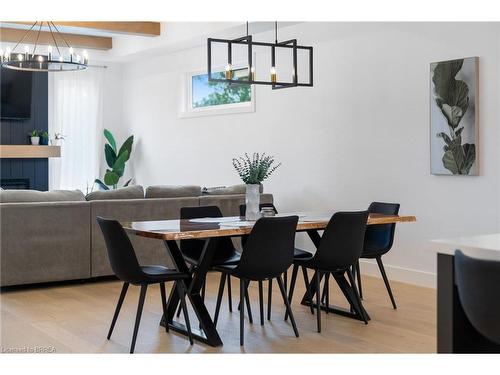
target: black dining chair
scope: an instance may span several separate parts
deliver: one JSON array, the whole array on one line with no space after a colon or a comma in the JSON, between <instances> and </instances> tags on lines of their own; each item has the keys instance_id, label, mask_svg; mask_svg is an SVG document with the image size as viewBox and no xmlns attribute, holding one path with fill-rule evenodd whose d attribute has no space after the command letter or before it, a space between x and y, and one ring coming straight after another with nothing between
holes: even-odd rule
<instances>
[{"instance_id":1,"label":"black dining chair","mask_svg":"<svg viewBox=\"0 0 500 375\"><path fill-rule=\"evenodd\" d=\"M123 302L130 284L140 286L140 294L130 351L130 354L134 352L137 335L148 285L155 284L159 284L162 303L163 314L167 317L167 304L165 288L165 282L174 281L179 295L189 338L190 344L193 345L193 341L185 298L187 292L184 280L190 277L188 274L182 273L174 269L170 269L160 265L139 265L134 249L124 229L118 221L97 217L97 221L100 227L104 237L111 267L116 276L123 282L123 286L118 301L109 331L107 337L108 341L110 339ZM168 324L165 327L168 333Z\"/></svg>"},{"instance_id":2,"label":"black dining chair","mask_svg":"<svg viewBox=\"0 0 500 375\"><path fill-rule=\"evenodd\" d=\"M375 259L383 279L391 301L393 308L397 310L397 306L385 270L382 260L382 256L388 252L392 247L394 239L396 224L378 224L376 225L369 225L366 230L363 251L361 258L368 259ZM388 215L399 215L400 204L395 203L371 202L367 212ZM357 277L357 284L360 297L363 298L360 268L358 260L353 268L354 272Z\"/></svg>"},{"instance_id":3,"label":"black dining chair","mask_svg":"<svg viewBox=\"0 0 500 375\"><path fill-rule=\"evenodd\" d=\"M239 263L240 259L240 255L236 250L230 237L222 237L218 239L217 248L212 262L212 266L221 265L235 265ZM204 249L205 240L193 239L185 239L180 241L180 249L184 259L191 265L191 270L199 265L200 258ZM190 219L209 218L216 218L224 216L218 206L195 206L193 207L182 207L180 211L180 218L186 220ZM225 274L221 274L220 284L224 284L227 280L228 303L230 312L232 312L232 297L230 276ZM205 281L202 288L202 298L205 298ZM250 304L246 304L250 315L251 316ZM180 308L177 315L180 316Z\"/></svg>"},{"instance_id":4,"label":"black dining chair","mask_svg":"<svg viewBox=\"0 0 500 375\"><path fill-rule=\"evenodd\" d=\"M287 312L290 316L291 323L296 337L299 335L286 294L281 276L285 270L289 268L293 261L293 253L296 229L298 221L298 216L278 217L261 218L256 221L244 245L239 265L223 265L214 267L221 272L236 277L240 279L240 345L244 345L244 312L248 286L251 281L277 280ZM216 306L220 306L221 295L220 290Z\"/></svg>"},{"instance_id":5,"label":"black dining chair","mask_svg":"<svg viewBox=\"0 0 500 375\"><path fill-rule=\"evenodd\" d=\"M289 303L291 304L299 266L303 268L304 280L312 313L314 304L312 296L316 294L317 331L321 333L321 307L320 294L321 278L331 274L338 284L344 295L352 307L367 325L368 318L356 288L351 268L359 258L363 249L363 244L369 211L359 212L338 212L333 215L324 231L316 253L308 259L295 259L293 268L289 294ZM315 271L315 291L312 291L308 279L306 269L311 269ZM329 279L325 278L326 286ZM289 317L285 314L285 320ZM349 280L345 278L346 274Z\"/></svg>"},{"instance_id":6,"label":"black dining chair","mask_svg":"<svg viewBox=\"0 0 500 375\"><path fill-rule=\"evenodd\" d=\"M268 285L268 289L267 320L271 320L272 295L272 279L270 279ZM294 250L294 259L299 259L310 258L312 255L312 253L295 247ZM260 211L264 208L269 208L273 209L275 214L278 214L278 210L273 203L262 203L258 206ZM288 289L288 269L283 275L285 291L289 290ZM239 206L240 216L244 218L246 211L246 205L244 204ZM262 293L262 286L263 285L259 284L259 293ZM245 241L247 236L242 236L242 245ZM261 303L260 309L263 310L263 307ZM262 296L260 296L260 300L263 300ZM261 323L262 325L262 318Z\"/></svg>"},{"instance_id":7,"label":"black dining chair","mask_svg":"<svg viewBox=\"0 0 500 375\"><path fill-rule=\"evenodd\" d=\"M460 250L456 250L454 256L454 263L455 281L457 286L459 299L467 318L475 329L484 337L496 344L500 346L500 290L498 286L500 285L500 262L473 258L465 255Z\"/></svg>"}]
</instances>

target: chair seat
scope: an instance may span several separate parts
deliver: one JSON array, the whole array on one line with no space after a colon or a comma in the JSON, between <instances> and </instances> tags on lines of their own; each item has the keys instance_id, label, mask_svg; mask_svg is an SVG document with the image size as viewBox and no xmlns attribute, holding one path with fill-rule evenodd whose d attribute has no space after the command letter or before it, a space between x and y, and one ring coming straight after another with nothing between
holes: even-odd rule
<instances>
[{"instance_id":1,"label":"chair seat","mask_svg":"<svg viewBox=\"0 0 500 375\"><path fill-rule=\"evenodd\" d=\"M295 248L294 251L294 259L299 259L310 258L314 255L313 254L307 251L297 248Z\"/></svg>"},{"instance_id":2,"label":"chair seat","mask_svg":"<svg viewBox=\"0 0 500 375\"><path fill-rule=\"evenodd\" d=\"M374 244L368 243L370 242L365 242L362 254L361 253L361 258L365 258L372 259L382 255L386 253L387 251Z\"/></svg>"},{"instance_id":3,"label":"chair seat","mask_svg":"<svg viewBox=\"0 0 500 375\"><path fill-rule=\"evenodd\" d=\"M235 251L228 257L221 258L217 258L213 259L212 264L213 266L224 265L235 265L239 263L241 256L241 254ZM184 259L189 263L192 265L197 266L199 263L199 256L195 256L194 254L189 254L183 253Z\"/></svg>"},{"instance_id":4,"label":"chair seat","mask_svg":"<svg viewBox=\"0 0 500 375\"><path fill-rule=\"evenodd\" d=\"M158 265L145 265L140 267L145 276L146 282L152 282L156 283L158 282L176 280L180 278L187 278L190 276L174 269L170 269L166 267Z\"/></svg>"}]
</instances>

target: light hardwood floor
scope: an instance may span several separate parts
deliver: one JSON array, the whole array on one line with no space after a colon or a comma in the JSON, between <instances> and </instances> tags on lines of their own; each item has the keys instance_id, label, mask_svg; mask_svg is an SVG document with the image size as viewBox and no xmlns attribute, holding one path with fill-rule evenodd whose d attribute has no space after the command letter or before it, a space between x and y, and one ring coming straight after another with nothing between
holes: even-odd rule
<instances>
[{"instance_id":1,"label":"light hardwood floor","mask_svg":"<svg viewBox=\"0 0 500 375\"><path fill-rule=\"evenodd\" d=\"M372 319L368 324L336 315L322 313L322 333L316 333L316 317L311 315L308 308L298 304L304 290L301 274L299 276L292 306L301 337L296 338L289 323L283 321L284 306L276 284L273 290L272 320L260 326L259 318L257 284L251 287L251 294L254 325L245 322L245 347L239 346L239 315L236 309L238 289L237 280L233 280L233 313L228 313L226 293L217 327L224 343L223 347L215 348L196 342L191 347L186 338L175 333L166 333L158 323L162 312L158 285L149 287L136 346L136 353L374 353L434 353L436 346L436 294L434 290L396 282L392 283L399 310L393 310L381 278L363 277L365 298L364 304ZM138 299L138 288L131 285L110 341L106 340L106 336L121 286L119 281L101 281L76 284L3 291L0 296L1 310L1 349L43 346L52 346L57 353L128 353ZM207 305L213 315L219 278L217 273L209 274L207 286ZM330 288L331 294L330 303L345 306L344 299L331 280ZM194 314L190 314L193 325L197 323ZM267 302L267 284L263 296Z\"/></svg>"}]
</instances>

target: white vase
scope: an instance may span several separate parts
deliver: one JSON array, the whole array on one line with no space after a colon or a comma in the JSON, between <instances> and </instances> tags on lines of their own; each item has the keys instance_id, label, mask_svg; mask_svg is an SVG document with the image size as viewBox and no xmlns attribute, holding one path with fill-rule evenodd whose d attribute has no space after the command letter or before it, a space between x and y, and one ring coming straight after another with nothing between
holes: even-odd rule
<instances>
[{"instance_id":1,"label":"white vase","mask_svg":"<svg viewBox=\"0 0 500 375\"><path fill-rule=\"evenodd\" d=\"M256 221L260 216L259 204L260 204L260 184L246 184L246 210L245 219L251 221Z\"/></svg>"},{"instance_id":2,"label":"white vase","mask_svg":"<svg viewBox=\"0 0 500 375\"><path fill-rule=\"evenodd\" d=\"M31 144L34 145L39 145L40 139L40 137L36 136L38 137L30 137L31 139Z\"/></svg>"}]
</instances>

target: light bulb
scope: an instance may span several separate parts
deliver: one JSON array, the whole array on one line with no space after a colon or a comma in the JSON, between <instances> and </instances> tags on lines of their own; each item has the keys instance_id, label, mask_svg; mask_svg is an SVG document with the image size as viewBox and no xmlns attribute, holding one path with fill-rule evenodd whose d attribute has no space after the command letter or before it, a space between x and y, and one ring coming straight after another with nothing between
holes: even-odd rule
<instances>
[{"instance_id":1,"label":"light bulb","mask_svg":"<svg viewBox=\"0 0 500 375\"><path fill-rule=\"evenodd\" d=\"M74 51L73 47L70 47L69 50L70 55L73 55Z\"/></svg>"},{"instance_id":2,"label":"light bulb","mask_svg":"<svg viewBox=\"0 0 500 375\"><path fill-rule=\"evenodd\" d=\"M37 59L38 61L38 62L42 63L43 62L43 58L40 54Z\"/></svg>"},{"instance_id":3,"label":"light bulb","mask_svg":"<svg viewBox=\"0 0 500 375\"><path fill-rule=\"evenodd\" d=\"M80 55L77 55L76 58L77 63L80 63L81 59Z\"/></svg>"},{"instance_id":4,"label":"light bulb","mask_svg":"<svg viewBox=\"0 0 500 375\"><path fill-rule=\"evenodd\" d=\"M227 80L231 80L233 76L232 67L233 66L229 63L228 63L225 68L225 77Z\"/></svg>"},{"instance_id":5,"label":"light bulb","mask_svg":"<svg viewBox=\"0 0 500 375\"><path fill-rule=\"evenodd\" d=\"M29 53L29 46L27 45L25 45L24 48L25 53Z\"/></svg>"},{"instance_id":6,"label":"light bulb","mask_svg":"<svg viewBox=\"0 0 500 375\"><path fill-rule=\"evenodd\" d=\"M83 53L82 54L85 59L88 59L88 54L87 50L83 50Z\"/></svg>"},{"instance_id":7,"label":"light bulb","mask_svg":"<svg viewBox=\"0 0 500 375\"><path fill-rule=\"evenodd\" d=\"M0 57L3 57L3 49L0 48Z\"/></svg>"},{"instance_id":8,"label":"light bulb","mask_svg":"<svg viewBox=\"0 0 500 375\"><path fill-rule=\"evenodd\" d=\"M17 56L19 61L23 61L23 55L22 54L18 54Z\"/></svg>"},{"instance_id":9,"label":"light bulb","mask_svg":"<svg viewBox=\"0 0 500 375\"><path fill-rule=\"evenodd\" d=\"M62 62L63 62L63 56L59 56L59 61Z\"/></svg>"},{"instance_id":10,"label":"light bulb","mask_svg":"<svg viewBox=\"0 0 500 375\"><path fill-rule=\"evenodd\" d=\"M11 51L10 47L7 47L6 49L5 56L8 57L10 56Z\"/></svg>"},{"instance_id":11,"label":"light bulb","mask_svg":"<svg viewBox=\"0 0 500 375\"><path fill-rule=\"evenodd\" d=\"M277 74L276 69L273 65L270 70L271 76L271 82L274 83L277 81Z\"/></svg>"},{"instance_id":12,"label":"light bulb","mask_svg":"<svg viewBox=\"0 0 500 375\"><path fill-rule=\"evenodd\" d=\"M52 46L50 45L48 45L47 49L48 53L52 53Z\"/></svg>"}]
</instances>

